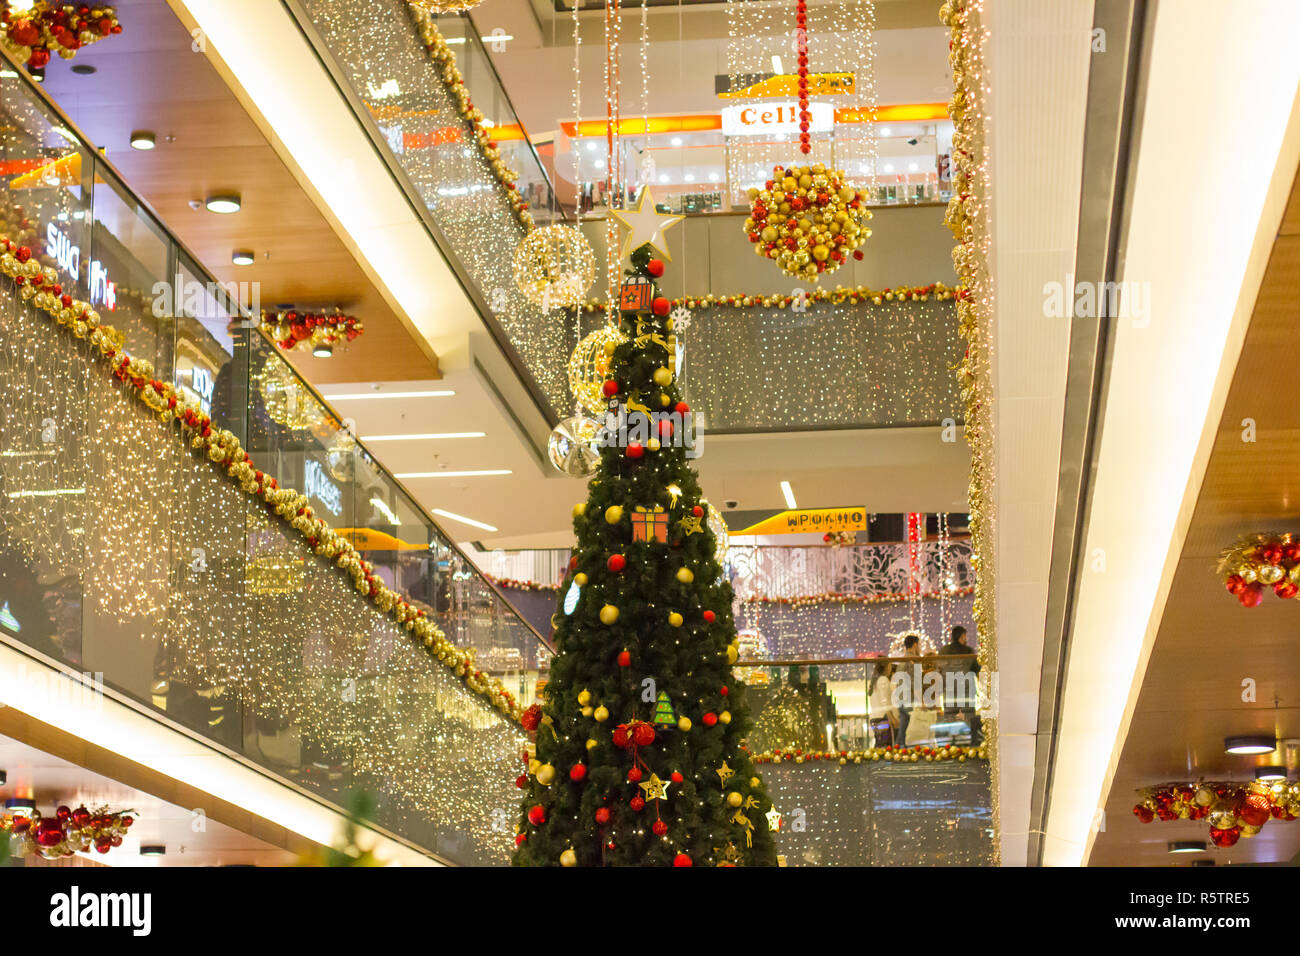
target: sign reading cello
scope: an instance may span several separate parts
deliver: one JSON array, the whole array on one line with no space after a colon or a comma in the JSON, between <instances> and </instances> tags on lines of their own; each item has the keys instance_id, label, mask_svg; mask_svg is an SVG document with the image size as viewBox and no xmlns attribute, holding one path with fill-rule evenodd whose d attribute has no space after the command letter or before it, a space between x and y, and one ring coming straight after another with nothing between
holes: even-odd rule
<instances>
[{"instance_id":1,"label":"sign reading cello","mask_svg":"<svg viewBox=\"0 0 1300 956\"><path fill-rule=\"evenodd\" d=\"M844 508L787 510L766 518L747 528L730 532L731 536L756 535L797 534L817 533L821 534L867 530L867 513L865 507L846 507Z\"/></svg>"}]
</instances>

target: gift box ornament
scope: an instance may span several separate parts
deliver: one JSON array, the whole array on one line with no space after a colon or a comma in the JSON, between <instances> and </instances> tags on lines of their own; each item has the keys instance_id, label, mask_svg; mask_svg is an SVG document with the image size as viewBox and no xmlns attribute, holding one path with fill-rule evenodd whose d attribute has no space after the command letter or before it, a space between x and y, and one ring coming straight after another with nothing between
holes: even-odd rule
<instances>
[{"instance_id":1,"label":"gift box ornament","mask_svg":"<svg viewBox=\"0 0 1300 956\"><path fill-rule=\"evenodd\" d=\"M621 285L620 298L620 311L625 312L638 312L650 310L653 297L653 284L649 279L643 276L633 276Z\"/></svg>"},{"instance_id":2,"label":"gift box ornament","mask_svg":"<svg viewBox=\"0 0 1300 956\"><path fill-rule=\"evenodd\" d=\"M646 542L655 541L666 544L668 531L668 516L662 506L656 505L651 508L637 505L631 517L632 522L633 540Z\"/></svg>"}]
</instances>

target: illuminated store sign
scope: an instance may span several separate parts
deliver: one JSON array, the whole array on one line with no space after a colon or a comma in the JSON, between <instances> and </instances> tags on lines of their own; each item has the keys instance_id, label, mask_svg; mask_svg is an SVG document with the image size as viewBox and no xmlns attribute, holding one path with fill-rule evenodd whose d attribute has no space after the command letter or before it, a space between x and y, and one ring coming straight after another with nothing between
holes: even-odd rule
<instances>
[{"instance_id":1,"label":"illuminated store sign","mask_svg":"<svg viewBox=\"0 0 1300 956\"><path fill-rule=\"evenodd\" d=\"M308 460L305 465L304 482L306 495L317 499L334 515L339 515L341 510L341 489L327 477L320 463L314 460Z\"/></svg>"},{"instance_id":2,"label":"illuminated store sign","mask_svg":"<svg viewBox=\"0 0 1300 956\"><path fill-rule=\"evenodd\" d=\"M792 102L726 107L722 110L722 129L725 136L749 136L799 133L799 108L796 102ZM828 103L809 103L809 133L821 133L833 131L834 126L834 108Z\"/></svg>"},{"instance_id":3,"label":"illuminated store sign","mask_svg":"<svg viewBox=\"0 0 1300 956\"><path fill-rule=\"evenodd\" d=\"M48 252L56 261L60 269L76 281L80 281L81 273L80 248L71 241L53 222L47 225L46 243ZM92 304L102 305L107 311L114 311L116 303L116 285L109 279L107 269L97 260L90 260L88 281L89 299Z\"/></svg>"}]
</instances>

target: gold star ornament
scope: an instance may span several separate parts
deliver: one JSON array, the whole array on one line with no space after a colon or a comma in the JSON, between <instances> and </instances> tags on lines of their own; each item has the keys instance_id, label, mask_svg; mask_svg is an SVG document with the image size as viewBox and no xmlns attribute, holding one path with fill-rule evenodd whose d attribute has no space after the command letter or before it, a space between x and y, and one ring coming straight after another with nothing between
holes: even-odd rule
<instances>
[{"instance_id":1,"label":"gold star ornament","mask_svg":"<svg viewBox=\"0 0 1300 956\"><path fill-rule=\"evenodd\" d=\"M782 820L781 815L774 806L765 814L770 830L775 831L779 831Z\"/></svg>"},{"instance_id":2,"label":"gold star ornament","mask_svg":"<svg viewBox=\"0 0 1300 956\"><path fill-rule=\"evenodd\" d=\"M650 779L639 784L640 788L645 792L644 800L648 801L653 800L665 800L667 797L667 792L668 782L661 780L656 774L652 773Z\"/></svg>"},{"instance_id":3,"label":"gold star ornament","mask_svg":"<svg viewBox=\"0 0 1300 956\"><path fill-rule=\"evenodd\" d=\"M684 217L680 215L658 214L650 187L646 186L642 191L635 210L612 210L612 215L630 230L623 247L621 258L626 259L638 248L646 243L662 254L665 260L671 261L664 234L668 228L681 221Z\"/></svg>"},{"instance_id":4,"label":"gold star ornament","mask_svg":"<svg viewBox=\"0 0 1300 956\"><path fill-rule=\"evenodd\" d=\"M721 785L725 787L727 780L734 776L734 772L727 764L725 760L724 761L720 768L716 771L720 779Z\"/></svg>"}]
</instances>

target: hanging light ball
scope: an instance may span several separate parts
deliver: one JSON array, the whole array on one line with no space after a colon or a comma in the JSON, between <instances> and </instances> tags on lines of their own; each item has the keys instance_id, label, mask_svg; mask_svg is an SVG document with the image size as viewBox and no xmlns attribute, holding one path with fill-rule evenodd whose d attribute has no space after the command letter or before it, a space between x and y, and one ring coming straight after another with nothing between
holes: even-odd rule
<instances>
[{"instance_id":1,"label":"hanging light ball","mask_svg":"<svg viewBox=\"0 0 1300 956\"><path fill-rule=\"evenodd\" d=\"M320 424L325 416L324 410L298 381L287 363L275 356L269 356L257 378L258 391L268 416L276 423L293 430L304 430Z\"/></svg>"},{"instance_id":2,"label":"hanging light ball","mask_svg":"<svg viewBox=\"0 0 1300 956\"><path fill-rule=\"evenodd\" d=\"M563 474L580 478L589 476L595 472L600 456L600 441L601 423L593 419L579 414L561 421L552 431L548 441L548 452L552 465Z\"/></svg>"},{"instance_id":3,"label":"hanging light ball","mask_svg":"<svg viewBox=\"0 0 1300 956\"><path fill-rule=\"evenodd\" d=\"M527 299L545 309L572 307L580 303L595 277L595 258L589 243L576 227L558 224L532 230L519 244L515 251L513 263L514 282Z\"/></svg>"},{"instance_id":4,"label":"hanging light ball","mask_svg":"<svg viewBox=\"0 0 1300 956\"><path fill-rule=\"evenodd\" d=\"M588 335L579 342L571 356L567 366L569 386L575 400L592 415L599 415L604 412L607 400L602 389L611 369L611 354L614 348L626 341L626 336L616 326L608 325Z\"/></svg>"},{"instance_id":5,"label":"hanging light ball","mask_svg":"<svg viewBox=\"0 0 1300 956\"><path fill-rule=\"evenodd\" d=\"M707 510L706 522L707 526L714 536L715 542L714 558L720 566L725 566L729 544L729 531L726 523L720 512L706 499L700 499Z\"/></svg>"},{"instance_id":6,"label":"hanging light ball","mask_svg":"<svg viewBox=\"0 0 1300 956\"><path fill-rule=\"evenodd\" d=\"M351 432L346 428L338 428L326 454L327 468L331 476L338 481L349 484L355 482L357 467L357 444Z\"/></svg>"}]
</instances>

